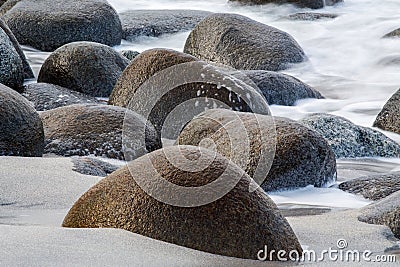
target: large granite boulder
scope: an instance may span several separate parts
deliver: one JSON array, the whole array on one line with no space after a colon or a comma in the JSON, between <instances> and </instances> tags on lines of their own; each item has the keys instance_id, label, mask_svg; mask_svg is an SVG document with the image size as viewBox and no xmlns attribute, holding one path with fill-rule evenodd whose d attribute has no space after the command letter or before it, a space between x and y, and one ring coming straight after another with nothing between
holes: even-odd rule
<instances>
[{"instance_id":1,"label":"large granite boulder","mask_svg":"<svg viewBox=\"0 0 400 267\"><path fill-rule=\"evenodd\" d=\"M207 111L196 117L185 126L178 139L176 144L185 145L198 145L210 149L214 149L240 166L267 191L304 187L310 185L320 187L336 180L336 162L334 153L325 139L317 133L298 123L289 119L248 113L243 113L216 109Z\"/></svg>"},{"instance_id":2,"label":"large granite boulder","mask_svg":"<svg viewBox=\"0 0 400 267\"><path fill-rule=\"evenodd\" d=\"M64 219L63 226L77 228L119 228L155 239L215 254L241 258L257 259L257 252L267 246L269 250L283 250L288 253L292 250L301 253L302 249L290 226L271 199L260 188L251 193L248 189L253 180L233 163L225 158L209 150L188 146L172 146L146 155L132 162L127 166L113 173L92 188L77 201ZM209 196L213 195L202 205L193 205ZM160 200L164 197L176 205ZM168 181L168 185L161 181ZM277 259L275 254L273 260ZM195 191L192 195L191 190Z\"/></svg>"},{"instance_id":3,"label":"large granite boulder","mask_svg":"<svg viewBox=\"0 0 400 267\"><path fill-rule=\"evenodd\" d=\"M46 60L42 66L38 78L38 82L55 84L79 92L92 96L99 97L108 97L111 93L116 82L119 77L129 63L129 60L124 57L111 47L97 43L89 42L75 42L63 46L52 53Z\"/></svg>"},{"instance_id":4,"label":"large granite boulder","mask_svg":"<svg viewBox=\"0 0 400 267\"><path fill-rule=\"evenodd\" d=\"M313 98L320 99L325 98L318 91L314 89L310 86L304 83L298 79L289 75L283 74L277 72L258 70L250 70L248 71L244 71L233 73L232 75L237 78L241 79L243 74L250 79L259 88L269 104L272 105L278 105L293 106L297 101L302 99Z\"/></svg>"},{"instance_id":5,"label":"large granite boulder","mask_svg":"<svg viewBox=\"0 0 400 267\"><path fill-rule=\"evenodd\" d=\"M380 132L369 128L359 126L344 118L329 114L314 114L300 121L303 124L319 133L328 141L336 155L337 159L338 158L378 157L400 157L400 145Z\"/></svg>"},{"instance_id":6,"label":"large granite boulder","mask_svg":"<svg viewBox=\"0 0 400 267\"><path fill-rule=\"evenodd\" d=\"M77 41L87 41L96 42L111 46L120 44L122 37L122 27L117 13L107 1L101 0L71 0L67 1L55 0L21 0L5 13L3 17L15 35L20 44L27 45L43 51L53 51L65 44Z\"/></svg>"},{"instance_id":7,"label":"large granite boulder","mask_svg":"<svg viewBox=\"0 0 400 267\"><path fill-rule=\"evenodd\" d=\"M281 4L290 3L300 7L316 9L322 8L326 6L329 6L334 5L338 3L343 2L343 0L229 0L229 1L242 3L245 4L266 4L270 3Z\"/></svg>"},{"instance_id":8,"label":"large granite boulder","mask_svg":"<svg viewBox=\"0 0 400 267\"><path fill-rule=\"evenodd\" d=\"M366 207L361 210L361 214L358 218L360 221L372 224L385 225L389 227L397 238L400 238L400 192L396 192L381 200L370 205Z\"/></svg>"},{"instance_id":9,"label":"large granite boulder","mask_svg":"<svg viewBox=\"0 0 400 267\"><path fill-rule=\"evenodd\" d=\"M191 30L203 19L212 12L196 10L129 10L119 14L121 20L123 32L123 39L133 41L140 37L146 36L151 37L157 37L166 34L172 34Z\"/></svg>"},{"instance_id":10,"label":"large granite boulder","mask_svg":"<svg viewBox=\"0 0 400 267\"><path fill-rule=\"evenodd\" d=\"M8 36L14 47L21 59L23 64L24 72L24 78L29 79L34 78L34 75L32 70L29 64L23 51L14 35L5 22L0 18L0 27Z\"/></svg>"},{"instance_id":11,"label":"large granite boulder","mask_svg":"<svg viewBox=\"0 0 400 267\"><path fill-rule=\"evenodd\" d=\"M154 128L141 117L133 112L123 108L104 105L86 104L88 105L72 105L42 112L40 115L43 122L45 133L45 152L63 156L84 156L91 155L124 160L124 156L123 137L123 131L124 123L129 125L125 127L131 131L128 136L137 141L134 147L128 147L135 150L129 155L138 157L161 147L161 143L156 134ZM126 121L125 117L128 113L130 119ZM125 147L130 144L124 143Z\"/></svg>"},{"instance_id":12,"label":"large granite boulder","mask_svg":"<svg viewBox=\"0 0 400 267\"><path fill-rule=\"evenodd\" d=\"M227 74L224 69L217 68L187 54L167 49L152 49L143 52L133 60L120 77L115 86L109 100L109 104L129 108L149 119L159 133L164 133L163 137L168 139L175 140L183 126L195 116L207 109L218 108L225 108L240 111L251 111L264 114L270 114L267 104L261 93L257 89L246 83Z\"/></svg>"},{"instance_id":13,"label":"large granite boulder","mask_svg":"<svg viewBox=\"0 0 400 267\"><path fill-rule=\"evenodd\" d=\"M21 58L9 37L4 30L0 26L0 83L5 85L20 92L22 91L23 84L24 80L24 69L23 64Z\"/></svg>"},{"instance_id":14,"label":"large granite boulder","mask_svg":"<svg viewBox=\"0 0 400 267\"><path fill-rule=\"evenodd\" d=\"M255 21L249 18L235 14L213 14L201 21L190 34L185 45L184 52L206 61L222 64L241 70L265 70L276 71L288 68L291 64L303 62L306 58L304 52L298 43L287 33L275 28Z\"/></svg>"},{"instance_id":15,"label":"large granite boulder","mask_svg":"<svg viewBox=\"0 0 400 267\"><path fill-rule=\"evenodd\" d=\"M24 91L22 95L27 99L34 104L35 109L38 111L44 111L54 109L60 107L76 104L92 104L101 103L95 97L91 97L81 93L56 85L44 83L32 83L24 86Z\"/></svg>"},{"instance_id":16,"label":"large granite boulder","mask_svg":"<svg viewBox=\"0 0 400 267\"><path fill-rule=\"evenodd\" d=\"M383 108L382 110L377 117L374 123L374 127L377 127L384 130L393 132L399 134L400 134L400 90L398 90L389 100Z\"/></svg>"},{"instance_id":17,"label":"large granite boulder","mask_svg":"<svg viewBox=\"0 0 400 267\"><path fill-rule=\"evenodd\" d=\"M338 187L342 190L350 193L359 194L368 199L374 200L374 201L382 199L400 190L400 172L395 172L384 175L375 175L357 178L352 180L341 183Z\"/></svg>"},{"instance_id":18,"label":"large granite boulder","mask_svg":"<svg viewBox=\"0 0 400 267\"><path fill-rule=\"evenodd\" d=\"M37 157L41 157L44 150L44 135L42 122L39 115L27 100L15 91L1 84L0 85L0 156L14 156Z\"/></svg>"}]
</instances>

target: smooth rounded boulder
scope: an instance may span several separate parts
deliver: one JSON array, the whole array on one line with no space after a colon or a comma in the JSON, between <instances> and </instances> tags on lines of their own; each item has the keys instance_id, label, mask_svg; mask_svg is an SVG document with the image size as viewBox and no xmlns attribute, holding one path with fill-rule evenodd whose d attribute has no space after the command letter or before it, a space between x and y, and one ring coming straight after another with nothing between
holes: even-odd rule
<instances>
[{"instance_id":1,"label":"smooth rounded boulder","mask_svg":"<svg viewBox=\"0 0 400 267\"><path fill-rule=\"evenodd\" d=\"M323 99L324 97L315 89L292 76L276 72L257 70L250 70L248 71L243 71L235 73L232 73L233 76L241 79L243 75L250 79L259 88L269 105L275 105L293 106L298 100L311 98L318 99Z\"/></svg>"},{"instance_id":2,"label":"smooth rounded boulder","mask_svg":"<svg viewBox=\"0 0 400 267\"><path fill-rule=\"evenodd\" d=\"M29 64L23 51L14 35L5 22L0 18L0 28L7 34L15 49L21 58L24 70L24 78L29 79L35 78L34 74Z\"/></svg>"},{"instance_id":3,"label":"smooth rounded boulder","mask_svg":"<svg viewBox=\"0 0 400 267\"><path fill-rule=\"evenodd\" d=\"M109 104L129 108L150 120L159 133L165 133L164 137L175 141L183 126L196 115L207 109L218 108L225 108L240 111L257 112L263 114L270 114L267 104L261 93L254 87L229 75L225 71L218 68L187 54L168 49L153 49L143 52L132 61L119 78L109 99Z\"/></svg>"},{"instance_id":4,"label":"smooth rounded boulder","mask_svg":"<svg viewBox=\"0 0 400 267\"><path fill-rule=\"evenodd\" d=\"M37 111L44 111L54 109L60 107L76 104L94 104L101 103L95 97L91 97L75 91L56 85L44 83L33 83L25 86L22 95L32 103Z\"/></svg>"},{"instance_id":5,"label":"smooth rounded boulder","mask_svg":"<svg viewBox=\"0 0 400 267\"><path fill-rule=\"evenodd\" d=\"M173 66L180 64L197 61L198 59L192 56L176 51L168 49L152 49L145 51L135 57L124 71L117 82L109 98L109 104L118 106L127 107L133 95L133 93L151 77L158 72Z\"/></svg>"},{"instance_id":6,"label":"smooth rounded boulder","mask_svg":"<svg viewBox=\"0 0 400 267\"><path fill-rule=\"evenodd\" d=\"M273 201L260 189L249 193L249 186L252 182L251 178L229 160L211 151L197 147L187 146L172 146L146 155L111 174L84 194L75 204L64 219L63 226L75 228L118 228L159 240L198 250L221 255L242 258L257 259L257 252L268 246L268 253L272 250L294 251L301 254L302 250L297 238L287 221L280 213ZM206 204L198 206L183 206L171 205L153 198L146 190L152 189L170 199L181 200L187 196L194 201L202 197L195 193L187 195L183 192L187 190L195 190L205 196L222 190L219 198ZM164 188L162 181L167 181L173 185L171 189L168 187ZM208 190L205 187L221 179ZM277 260L276 253L271 260ZM158 176L160 180L154 180L154 176ZM219 178L225 173L224 179Z\"/></svg>"},{"instance_id":7,"label":"smooth rounded boulder","mask_svg":"<svg viewBox=\"0 0 400 267\"><path fill-rule=\"evenodd\" d=\"M238 2L244 4L267 4L271 3L278 4L283 4L288 3L293 4L300 7L307 8L317 9L325 7L325 6L329 6L334 5L338 3L343 2L343 0L230 0L228 1L234 2Z\"/></svg>"},{"instance_id":8,"label":"smooth rounded boulder","mask_svg":"<svg viewBox=\"0 0 400 267\"><path fill-rule=\"evenodd\" d=\"M304 125L314 130L323 136L328 142L334 151L337 158L350 158L373 157L390 157L400 158L400 144L391 139L380 132L366 127L359 126L344 118L329 114L314 114L300 121Z\"/></svg>"},{"instance_id":9,"label":"smooth rounded boulder","mask_svg":"<svg viewBox=\"0 0 400 267\"><path fill-rule=\"evenodd\" d=\"M118 15L111 5L102 0L72 0L68 1L52 0L21 0L5 13L3 17L5 21L13 32L20 44L27 45L43 51L53 51L65 44L78 41L87 41L96 42L111 46L118 45L121 43L122 35L122 27Z\"/></svg>"},{"instance_id":10,"label":"smooth rounded boulder","mask_svg":"<svg viewBox=\"0 0 400 267\"><path fill-rule=\"evenodd\" d=\"M336 180L336 161L334 153L325 139L317 133L290 119L254 114L215 109L204 112L188 123L182 131L177 141L179 145L197 145L210 149L214 149L234 162L248 173L251 177L257 181L265 191L270 191L303 187L310 185L321 187Z\"/></svg>"},{"instance_id":11,"label":"smooth rounded boulder","mask_svg":"<svg viewBox=\"0 0 400 267\"><path fill-rule=\"evenodd\" d=\"M373 126L376 127L380 128L380 129L400 134L400 107L399 109L400 103L400 90L398 90L389 100L385 105L382 110L377 117L375 121Z\"/></svg>"},{"instance_id":12,"label":"smooth rounded boulder","mask_svg":"<svg viewBox=\"0 0 400 267\"><path fill-rule=\"evenodd\" d=\"M91 155L124 160L124 149L134 149L130 155L138 157L161 147L161 143L156 134L154 128L141 117L133 112L123 108L97 104L89 104L85 105L72 105L42 112L40 115L43 122L45 133L45 153L54 154L64 156L86 156ZM130 130L126 135L138 142L133 146L127 147L123 147L123 131L124 123L129 125L124 128ZM128 114L129 120L124 119ZM124 146L130 145L125 142Z\"/></svg>"},{"instance_id":13,"label":"smooth rounded boulder","mask_svg":"<svg viewBox=\"0 0 400 267\"><path fill-rule=\"evenodd\" d=\"M14 46L9 37L4 30L0 27L0 83L1 83L19 92L23 91L22 90L24 79L24 70L23 63L20 56Z\"/></svg>"},{"instance_id":14,"label":"smooth rounded boulder","mask_svg":"<svg viewBox=\"0 0 400 267\"><path fill-rule=\"evenodd\" d=\"M129 63L129 60L124 57L112 48L108 46L97 43L89 42L75 42L63 46L52 53L43 64L39 73L38 82L43 83L49 83L57 85L92 96L99 97L108 97L111 93L116 82L119 77Z\"/></svg>"},{"instance_id":15,"label":"smooth rounded boulder","mask_svg":"<svg viewBox=\"0 0 400 267\"><path fill-rule=\"evenodd\" d=\"M44 147L44 135L42 122L39 115L29 102L18 93L11 89L1 84L0 85L0 156L13 156L36 157L40 157L43 155Z\"/></svg>"},{"instance_id":16,"label":"smooth rounded boulder","mask_svg":"<svg viewBox=\"0 0 400 267\"><path fill-rule=\"evenodd\" d=\"M399 191L392 194L387 197L380 200L361 209L361 215L358 216L358 219L363 222L371 224L384 225L388 226L396 237L400 239L400 219L399 221L400 213L400 193Z\"/></svg>"},{"instance_id":17,"label":"smooth rounded boulder","mask_svg":"<svg viewBox=\"0 0 400 267\"><path fill-rule=\"evenodd\" d=\"M242 70L264 70L277 71L289 68L291 64L303 62L306 58L305 53L296 40L287 33L275 28L261 23L241 15L233 14L212 14L200 22L190 34L186 41L184 52L192 55L202 60L226 65L235 69Z\"/></svg>"}]
</instances>

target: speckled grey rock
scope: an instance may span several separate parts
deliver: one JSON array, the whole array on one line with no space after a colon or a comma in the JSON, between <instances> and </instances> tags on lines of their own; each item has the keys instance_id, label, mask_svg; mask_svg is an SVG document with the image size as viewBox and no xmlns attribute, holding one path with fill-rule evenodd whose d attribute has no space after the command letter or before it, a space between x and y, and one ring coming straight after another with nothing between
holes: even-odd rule
<instances>
[{"instance_id":1,"label":"speckled grey rock","mask_svg":"<svg viewBox=\"0 0 400 267\"><path fill-rule=\"evenodd\" d=\"M253 180L237 166L225 158L208 150L190 146L172 146L151 153L132 162L126 167L120 169L104 179L82 196L70 210L63 223L63 227L80 228L120 228L152 238L210 253L240 258L257 259L257 252L266 245L269 251L273 249L281 249L286 251L295 250L301 253L302 249L293 231L274 203L262 190L258 189L251 193L248 188ZM219 190L232 183L233 189L219 199L201 206L189 207L173 206L157 200L145 192L137 183L137 179L152 180L155 170L163 179L180 186L193 188L207 185L219 178L222 173L226 172L226 183L215 185L213 190ZM191 172L184 171L184 169L193 167L193 164L203 164L207 164L203 169ZM176 198L182 197L182 192L175 188L167 193ZM163 188L161 184L154 184L158 192L162 192ZM177 166L184 166L181 170L173 163L176 159Z\"/></svg>"},{"instance_id":2,"label":"speckled grey rock","mask_svg":"<svg viewBox=\"0 0 400 267\"><path fill-rule=\"evenodd\" d=\"M67 1L55 0L21 0L3 16L4 19L11 29L19 42L24 45L29 45L43 51L53 51L65 44L77 41L89 41L96 42L111 46L120 44L122 36L122 26L117 13L105 0L71 0Z\"/></svg>"},{"instance_id":3,"label":"speckled grey rock","mask_svg":"<svg viewBox=\"0 0 400 267\"><path fill-rule=\"evenodd\" d=\"M300 121L301 123L318 132L328 141L335 153L337 158L377 157L400 157L400 145L380 132L369 128L359 126L344 118L329 114L315 114Z\"/></svg>"},{"instance_id":4,"label":"speckled grey rock","mask_svg":"<svg viewBox=\"0 0 400 267\"><path fill-rule=\"evenodd\" d=\"M232 75L240 79L242 75L246 76L256 84L270 105L274 104L279 105L291 106L295 104L299 99L313 98L322 99L323 97L321 94L310 86L304 83L298 79L289 75L283 74L277 72L257 70L252 70L248 71L244 71L237 73L233 73Z\"/></svg>"},{"instance_id":5,"label":"speckled grey rock","mask_svg":"<svg viewBox=\"0 0 400 267\"><path fill-rule=\"evenodd\" d=\"M139 113L148 118L154 126L159 134L165 129L163 138L175 140L183 126L195 116L207 109L218 108L224 108L249 112L257 109L257 113L270 114L265 101L260 93L243 82L230 76L223 71L202 61L190 55L169 49L152 49L143 52L130 63L118 80L109 99L109 104L128 108L138 112L149 111L149 114ZM163 127L167 119L174 127ZM175 109L185 106L183 110Z\"/></svg>"},{"instance_id":6,"label":"speckled grey rock","mask_svg":"<svg viewBox=\"0 0 400 267\"><path fill-rule=\"evenodd\" d=\"M35 109L38 111L44 111L54 109L59 107L71 105L76 104L101 103L95 97L91 97L78 92L73 91L69 89L56 85L44 83L35 83L24 86L24 91L22 95L34 104Z\"/></svg>"},{"instance_id":7,"label":"speckled grey rock","mask_svg":"<svg viewBox=\"0 0 400 267\"><path fill-rule=\"evenodd\" d=\"M322 13L304 12L300 12L298 13L292 14L288 16L287 15L287 19L292 20L309 21L313 21L325 19L334 19L338 17L340 15L327 13Z\"/></svg>"},{"instance_id":8,"label":"speckled grey rock","mask_svg":"<svg viewBox=\"0 0 400 267\"><path fill-rule=\"evenodd\" d=\"M0 156L14 156L37 157L41 157L44 149L44 135L42 122L38 114L29 102L19 94L13 90L1 84L0 85Z\"/></svg>"},{"instance_id":9,"label":"speckled grey rock","mask_svg":"<svg viewBox=\"0 0 400 267\"><path fill-rule=\"evenodd\" d=\"M399 38L400 36L400 27L399 29L393 30L393 31L389 33L382 37L385 38Z\"/></svg>"},{"instance_id":10,"label":"speckled grey rock","mask_svg":"<svg viewBox=\"0 0 400 267\"><path fill-rule=\"evenodd\" d=\"M300 7L303 7L315 9L323 8L326 5L333 5L337 3L343 2L343 0L228 0L234 2L239 2L245 4L266 4L270 3L281 4L290 3L296 5Z\"/></svg>"},{"instance_id":11,"label":"speckled grey rock","mask_svg":"<svg viewBox=\"0 0 400 267\"><path fill-rule=\"evenodd\" d=\"M400 134L400 90L398 90L389 100L385 105L382 110L377 117L374 123L374 127L377 127L384 130L393 132L399 134Z\"/></svg>"},{"instance_id":12,"label":"speckled grey rock","mask_svg":"<svg viewBox=\"0 0 400 267\"><path fill-rule=\"evenodd\" d=\"M82 156L93 155L124 160L123 146L122 141L122 131L124 122L129 124L131 131L131 137L136 137L138 143L135 149L136 155L140 156L161 147L161 142L157 137L153 127L148 124L138 115L123 108L103 105L86 104L88 105L72 105L42 112L40 115L43 121L45 132L45 152L65 156ZM125 116L128 111L130 113L130 121L124 120Z\"/></svg>"},{"instance_id":13,"label":"speckled grey rock","mask_svg":"<svg viewBox=\"0 0 400 267\"><path fill-rule=\"evenodd\" d=\"M119 14L121 20L123 31L123 38L130 41L133 41L138 38L144 36L157 37L164 34L170 34L192 30L202 19L211 14L212 12L196 10L129 10Z\"/></svg>"},{"instance_id":14,"label":"speckled grey rock","mask_svg":"<svg viewBox=\"0 0 400 267\"><path fill-rule=\"evenodd\" d=\"M22 61L24 69L24 77L27 79L35 78L32 70L27 60L25 55L20 46L17 40L12 32L3 20L0 17L0 27L8 36L10 40L13 44L15 49L19 55Z\"/></svg>"},{"instance_id":15,"label":"speckled grey rock","mask_svg":"<svg viewBox=\"0 0 400 267\"><path fill-rule=\"evenodd\" d=\"M89 42L75 42L63 46L52 53L43 64L38 77L38 82L49 83L59 85L66 88L92 96L99 97L108 97L111 93L116 82L119 77L129 63L129 61L112 48L108 46L97 43Z\"/></svg>"},{"instance_id":16,"label":"speckled grey rock","mask_svg":"<svg viewBox=\"0 0 400 267\"><path fill-rule=\"evenodd\" d=\"M233 14L213 14L201 21L190 34L185 45L184 52L206 61L218 63L240 70L267 70L276 71L288 68L291 64L303 62L306 58L304 52L298 43L287 33L273 27L260 23L241 15Z\"/></svg>"},{"instance_id":17,"label":"speckled grey rock","mask_svg":"<svg viewBox=\"0 0 400 267\"><path fill-rule=\"evenodd\" d=\"M398 191L381 200L366 207L361 210L362 214L358 218L360 221L372 224L385 225L389 227L397 238L400 238L400 192Z\"/></svg>"},{"instance_id":18,"label":"speckled grey rock","mask_svg":"<svg viewBox=\"0 0 400 267\"><path fill-rule=\"evenodd\" d=\"M125 51L121 51L121 55L122 55L126 58L131 61L139 55L140 53L136 51L128 50L123 50Z\"/></svg>"},{"instance_id":19,"label":"speckled grey rock","mask_svg":"<svg viewBox=\"0 0 400 267\"><path fill-rule=\"evenodd\" d=\"M263 189L267 191L296 188L312 185L319 187L336 180L336 160L333 152L324 138L317 133L298 123L289 119L255 114L214 109L204 112L188 123L182 131L177 141L179 145L198 145L211 149L215 148L219 153L227 157L243 169L260 184Z\"/></svg>"},{"instance_id":20,"label":"speckled grey rock","mask_svg":"<svg viewBox=\"0 0 400 267\"><path fill-rule=\"evenodd\" d=\"M8 11L13 7L19 2L22 0L2 0L3 4L0 7L0 17L1 17Z\"/></svg>"},{"instance_id":21,"label":"speckled grey rock","mask_svg":"<svg viewBox=\"0 0 400 267\"><path fill-rule=\"evenodd\" d=\"M348 181L341 183L339 186L340 189L350 193L361 194L365 198L370 199L376 201L384 198L400 190L400 172L396 172L383 175L376 175L358 178Z\"/></svg>"},{"instance_id":22,"label":"speckled grey rock","mask_svg":"<svg viewBox=\"0 0 400 267\"><path fill-rule=\"evenodd\" d=\"M107 162L101 160L96 158L88 157L79 157L75 156L71 158L74 165L74 169L72 170L85 175L104 177L112 173L118 169L119 167Z\"/></svg>"},{"instance_id":23,"label":"speckled grey rock","mask_svg":"<svg viewBox=\"0 0 400 267\"><path fill-rule=\"evenodd\" d=\"M15 48L8 35L4 31L0 26L0 83L5 85L20 92L22 91L22 89L24 78L24 71L23 64L21 58Z\"/></svg>"}]
</instances>

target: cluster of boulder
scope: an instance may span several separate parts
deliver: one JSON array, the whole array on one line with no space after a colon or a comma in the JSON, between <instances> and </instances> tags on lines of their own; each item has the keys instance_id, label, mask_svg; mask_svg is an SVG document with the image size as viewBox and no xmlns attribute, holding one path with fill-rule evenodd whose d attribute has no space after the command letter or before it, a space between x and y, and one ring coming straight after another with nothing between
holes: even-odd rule
<instances>
[{"instance_id":1,"label":"cluster of boulder","mask_svg":"<svg viewBox=\"0 0 400 267\"><path fill-rule=\"evenodd\" d=\"M84 194L70 210L63 223L64 227L84 228L103 227L120 228L156 239L220 255L256 259L258 251L267 245L268 249L301 253L302 249L291 227L266 192L311 186L322 187L336 182L336 158L381 157L400 157L400 145L378 131L358 126L343 118L326 114L315 114L300 121L272 116L267 105L295 105L298 100L307 98L322 99L321 93L294 77L277 72L308 59L303 50L293 37L283 31L236 14L215 14L197 11L130 11L120 15L104 0L67 1L31 0L7 0L0 8L0 155L38 157L44 154L72 157L76 170L85 174L107 177ZM369 207L359 219L367 222L387 224L396 234L400 233L398 223L393 222L398 214L397 175L388 174L384 177L369 177L340 184L341 189L373 199L390 197L373 205L388 207L377 216L375 207ZM142 36L154 36L191 30L183 52L166 49L151 49L138 54L132 51L118 52L110 46L120 44L122 38L133 40ZM379 115L374 126L400 134L400 90L392 97ZM24 84L24 80L33 78L33 74L19 44L28 45L41 50L52 52L42 66L36 83ZM238 1L246 4L289 3L311 8L318 8L341 1L255 1ZM94 156L130 161L125 167L119 168L92 157ZM214 192L223 192L228 190L210 202L193 205ZM189 188L200 188L193 198ZM165 139L170 139L175 145L165 146ZM210 184L216 186L205 192L200 192ZM160 193L168 199L156 198Z\"/></svg>"}]
</instances>

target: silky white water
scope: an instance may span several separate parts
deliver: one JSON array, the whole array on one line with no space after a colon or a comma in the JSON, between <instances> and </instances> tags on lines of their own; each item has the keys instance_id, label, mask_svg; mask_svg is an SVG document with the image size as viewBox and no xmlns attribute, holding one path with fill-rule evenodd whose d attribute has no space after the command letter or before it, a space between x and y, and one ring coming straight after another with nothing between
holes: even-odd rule
<instances>
[{"instance_id":1,"label":"silky white water","mask_svg":"<svg viewBox=\"0 0 400 267\"><path fill-rule=\"evenodd\" d=\"M387 64L388 58L400 58L400 39L387 39L382 36L400 27L400 0L347 0L342 4L322 9L317 11L297 8L291 5L278 6L271 4L260 6L244 6L232 4L225 0L186 1L168 0L156 0L152 1L144 0L108 0L118 12L132 9L191 9L206 10L215 12L238 13L287 32L293 36L303 48L309 60L290 69L283 71L302 80L321 92L327 98L322 100L301 100L294 107L272 106L271 109L274 115L300 119L307 114L319 112L340 115L360 125L371 127L376 117L386 102L400 87L400 64ZM136 50L140 52L150 48L163 47L182 51L189 32L154 38L142 38L134 43L124 41L121 46L115 47L119 50L128 49ZM310 200L318 205L317 193L327 195L326 191L317 191L310 188L293 193L286 193L274 198L278 203L289 199L298 203L311 204ZM284 18L289 14L306 11L340 14L339 18L314 21L294 21ZM48 54L24 48L36 72ZM347 204L338 205L348 207L354 201L354 207L359 207L361 202L347 195L339 194L336 189L328 194L334 202L334 196L347 198ZM386 134L400 143L400 136L394 134ZM325 199L321 205L337 207ZM399 164L398 160L388 160L393 165ZM368 174L368 165L364 165L365 170ZM309 195L306 201L304 195Z\"/></svg>"}]
</instances>

